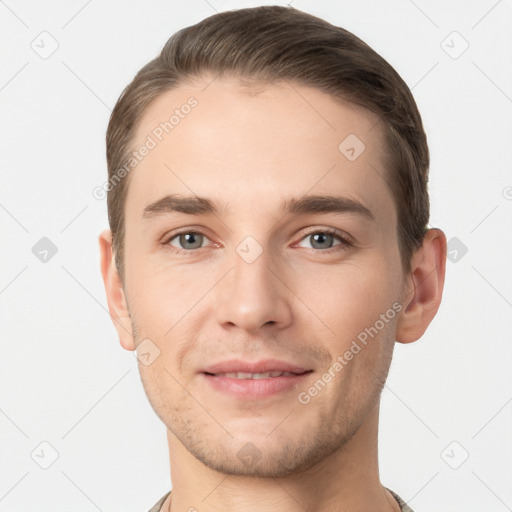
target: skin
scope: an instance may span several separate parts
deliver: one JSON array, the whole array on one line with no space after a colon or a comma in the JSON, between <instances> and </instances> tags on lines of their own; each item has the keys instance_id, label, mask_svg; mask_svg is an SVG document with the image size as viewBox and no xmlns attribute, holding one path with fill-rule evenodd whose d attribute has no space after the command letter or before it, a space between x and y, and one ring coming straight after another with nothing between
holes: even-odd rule
<instances>
[{"instance_id":1,"label":"skin","mask_svg":"<svg viewBox=\"0 0 512 512\"><path fill-rule=\"evenodd\" d=\"M243 511L397 511L399 506L379 482L377 439L380 393L386 380L395 342L409 343L421 337L438 310L444 285L446 238L441 230L429 229L422 246L413 256L411 273L404 275L398 246L396 205L384 178L382 125L373 113L303 85L289 83L244 85L234 78L215 79L206 76L163 94L147 109L137 129L133 147L139 147L157 125L193 96L199 103L131 172L126 206L125 283L121 283L113 257L110 230L103 231L99 237L102 271L110 313L124 349L133 350L148 337L161 353L150 365L139 364L141 378L152 407L167 427L172 483L172 510ZM250 362L275 357L314 371L297 387L261 400L241 400L211 388L199 372L210 364L236 357ZM298 401L299 392L307 391L366 328L371 326L397 302L402 308L307 405ZM282 214L281 201L306 195L341 195L360 202L372 212L374 220L355 212ZM207 197L219 205L218 215L167 213L143 219L143 208L166 194ZM337 148L350 133L365 143L365 151L351 162ZM250 264L235 249L248 236L255 238L263 252ZM345 245L335 236L316 243L313 235L332 227L351 237L352 246ZM247 465L236 455L248 442L259 456ZM174 234L180 230L204 233L195 247ZM169 498L161 510L169 510Z\"/></svg>"}]
</instances>

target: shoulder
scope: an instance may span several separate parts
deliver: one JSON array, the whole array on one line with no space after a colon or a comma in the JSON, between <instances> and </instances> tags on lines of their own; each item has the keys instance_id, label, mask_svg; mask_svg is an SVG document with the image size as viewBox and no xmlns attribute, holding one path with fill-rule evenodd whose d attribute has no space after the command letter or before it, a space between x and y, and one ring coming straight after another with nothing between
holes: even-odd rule
<instances>
[{"instance_id":1,"label":"shoulder","mask_svg":"<svg viewBox=\"0 0 512 512\"><path fill-rule=\"evenodd\" d=\"M148 512L160 512L161 510L161 508L171 491L170 491L167 493L161 498L159 500Z\"/></svg>"},{"instance_id":2,"label":"shoulder","mask_svg":"<svg viewBox=\"0 0 512 512\"><path fill-rule=\"evenodd\" d=\"M402 512L414 512L405 502L400 496L390 489L386 488L392 495L398 503L400 507Z\"/></svg>"}]
</instances>

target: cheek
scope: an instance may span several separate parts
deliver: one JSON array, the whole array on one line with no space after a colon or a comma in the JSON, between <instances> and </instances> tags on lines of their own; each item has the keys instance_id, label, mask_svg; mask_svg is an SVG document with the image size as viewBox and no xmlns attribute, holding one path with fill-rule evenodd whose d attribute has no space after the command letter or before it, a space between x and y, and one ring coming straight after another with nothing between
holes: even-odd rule
<instances>
[{"instance_id":1,"label":"cheek","mask_svg":"<svg viewBox=\"0 0 512 512\"><path fill-rule=\"evenodd\" d=\"M162 264L153 268L141 257L139 262L134 259L130 272L131 279L127 284L128 291L132 300L134 316L140 320L140 326L149 328L153 335L160 337L172 336L172 330L175 326L181 330L186 322L181 321L187 318L214 283L211 273L208 275L197 267L191 266L187 268L183 266L173 268Z\"/></svg>"},{"instance_id":2,"label":"cheek","mask_svg":"<svg viewBox=\"0 0 512 512\"><path fill-rule=\"evenodd\" d=\"M309 325L318 325L327 329L337 344L342 344L349 342L365 328L374 324L376 320L390 308L396 298L398 289L397 284L389 265L378 260L371 262L359 261L355 262L343 262L338 265L314 266L304 266L293 288L296 294L307 307L304 307L305 316L309 321Z\"/></svg>"}]
</instances>

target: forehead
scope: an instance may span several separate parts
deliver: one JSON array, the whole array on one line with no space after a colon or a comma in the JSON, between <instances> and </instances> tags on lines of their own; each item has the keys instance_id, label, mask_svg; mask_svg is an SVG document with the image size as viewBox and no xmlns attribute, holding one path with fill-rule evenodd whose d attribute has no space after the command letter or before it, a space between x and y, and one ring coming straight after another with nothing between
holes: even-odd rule
<instances>
[{"instance_id":1,"label":"forehead","mask_svg":"<svg viewBox=\"0 0 512 512\"><path fill-rule=\"evenodd\" d=\"M386 183L386 172L382 165L384 151L382 125L376 115L366 109L333 97L314 88L290 82L251 85L232 78L205 78L184 84L159 96L146 110L137 128L132 149L140 153L143 146L150 147L131 172L126 205L140 217L145 206L166 194L173 193L217 198L241 209L248 204L271 208L273 203L281 205L283 198L302 196L307 193L323 194L335 191L371 204L376 215L387 213L393 215L393 201Z\"/></svg>"}]
</instances>

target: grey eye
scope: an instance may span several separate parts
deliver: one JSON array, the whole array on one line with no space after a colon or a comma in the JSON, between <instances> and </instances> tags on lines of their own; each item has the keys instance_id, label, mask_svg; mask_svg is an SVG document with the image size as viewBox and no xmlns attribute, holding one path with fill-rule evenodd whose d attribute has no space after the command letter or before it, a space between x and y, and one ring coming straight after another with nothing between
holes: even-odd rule
<instances>
[{"instance_id":1,"label":"grey eye","mask_svg":"<svg viewBox=\"0 0 512 512\"><path fill-rule=\"evenodd\" d=\"M187 249L196 249L202 247L204 241L206 237L200 233L192 232L182 233L177 235L170 240L169 239L169 244L173 245L171 242L177 238L179 244L178 248Z\"/></svg>"},{"instance_id":2,"label":"grey eye","mask_svg":"<svg viewBox=\"0 0 512 512\"><path fill-rule=\"evenodd\" d=\"M320 231L313 233L306 236L301 243L306 240L309 241L311 248L316 249L329 249L335 245L339 245L341 242L337 244L333 243L336 239L340 240L339 236L327 232Z\"/></svg>"}]
</instances>

